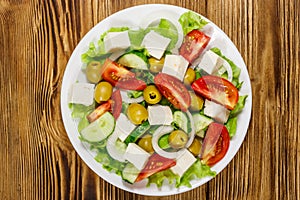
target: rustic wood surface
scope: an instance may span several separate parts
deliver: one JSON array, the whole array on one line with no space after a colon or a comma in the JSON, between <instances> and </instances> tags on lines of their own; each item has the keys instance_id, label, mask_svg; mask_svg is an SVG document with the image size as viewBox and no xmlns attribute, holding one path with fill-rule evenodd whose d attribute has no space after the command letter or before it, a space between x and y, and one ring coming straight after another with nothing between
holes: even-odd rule
<instances>
[{"instance_id":1,"label":"rustic wood surface","mask_svg":"<svg viewBox=\"0 0 300 200\"><path fill-rule=\"evenodd\" d=\"M228 0L216 1L200 0L196 1L178 0L133 0L129 1L117 0L48 0L0 0L0 93L1 97L0 132L0 199L104 199L117 200L128 199L137 200L158 199L154 197L147 197L126 192L111 185L100 178L82 162L69 141L63 125L60 109L60 93L63 74L70 55L82 37L97 23L115 12L134 5L149 3L165 3L185 7L206 16L222 29L231 39L237 47L245 61L250 75L253 94L253 104L252 117L246 138L237 154L227 167L209 183L186 193L159 198L163 200L179 199L183 200L202 199L264 199L300 199L300 92L299 88L300 82L300 5L299 0Z\"/></svg>"}]
</instances>

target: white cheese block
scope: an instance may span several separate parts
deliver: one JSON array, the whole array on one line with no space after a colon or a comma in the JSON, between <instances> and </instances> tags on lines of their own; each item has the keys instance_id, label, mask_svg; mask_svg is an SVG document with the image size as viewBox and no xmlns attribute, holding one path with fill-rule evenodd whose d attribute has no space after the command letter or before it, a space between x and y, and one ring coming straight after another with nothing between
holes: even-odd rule
<instances>
[{"instance_id":1,"label":"white cheese block","mask_svg":"<svg viewBox=\"0 0 300 200\"><path fill-rule=\"evenodd\" d=\"M212 118L221 123L223 123L227 122L230 112L230 111L223 106L219 104L213 102L206 99L205 101L204 108L204 114Z\"/></svg>"},{"instance_id":2,"label":"white cheese block","mask_svg":"<svg viewBox=\"0 0 300 200\"><path fill-rule=\"evenodd\" d=\"M104 38L104 47L106 52L113 52L118 51L123 49L127 49L131 45L128 33L128 31L123 31L121 32L108 32L106 36Z\"/></svg>"},{"instance_id":3,"label":"white cheese block","mask_svg":"<svg viewBox=\"0 0 300 200\"><path fill-rule=\"evenodd\" d=\"M118 132L119 138L123 143L128 136L136 127L136 125L135 125L129 120L125 114L121 113L119 117L116 122L116 128Z\"/></svg>"},{"instance_id":4,"label":"white cheese block","mask_svg":"<svg viewBox=\"0 0 300 200\"><path fill-rule=\"evenodd\" d=\"M86 106L93 104L94 94L94 84L86 83L74 83L71 88L70 95L69 103L82 104Z\"/></svg>"},{"instance_id":5,"label":"white cheese block","mask_svg":"<svg viewBox=\"0 0 300 200\"><path fill-rule=\"evenodd\" d=\"M182 154L176 159L176 165L170 168L171 169L173 173L177 174L181 177L196 160L195 156L186 149L184 149Z\"/></svg>"},{"instance_id":6,"label":"white cheese block","mask_svg":"<svg viewBox=\"0 0 300 200\"><path fill-rule=\"evenodd\" d=\"M149 53L149 54L157 59L161 59L161 58L169 44L171 40L171 39L164 37L154 31L151 31L147 34L146 34L143 40L141 45L145 47Z\"/></svg>"},{"instance_id":7,"label":"white cheese block","mask_svg":"<svg viewBox=\"0 0 300 200\"><path fill-rule=\"evenodd\" d=\"M209 74L215 74L222 65L224 61L224 60L215 53L210 50L205 52L199 64L198 65L199 68L204 70L205 71Z\"/></svg>"},{"instance_id":8,"label":"white cheese block","mask_svg":"<svg viewBox=\"0 0 300 200\"><path fill-rule=\"evenodd\" d=\"M185 58L180 55L166 55L162 72L173 76L177 78L182 81L183 81L189 63Z\"/></svg>"},{"instance_id":9,"label":"white cheese block","mask_svg":"<svg viewBox=\"0 0 300 200\"><path fill-rule=\"evenodd\" d=\"M126 149L125 153L124 158L134 165L137 169L142 170L146 164L150 156L150 154L136 144L134 143L129 143Z\"/></svg>"},{"instance_id":10,"label":"white cheese block","mask_svg":"<svg viewBox=\"0 0 300 200\"><path fill-rule=\"evenodd\" d=\"M151 106L148 106L147 111L148 109L148 120L150 125L171 125L171 124L173 121L173 117L172 112L169 106L155 105Z\"/></svg>"}]
</instances>

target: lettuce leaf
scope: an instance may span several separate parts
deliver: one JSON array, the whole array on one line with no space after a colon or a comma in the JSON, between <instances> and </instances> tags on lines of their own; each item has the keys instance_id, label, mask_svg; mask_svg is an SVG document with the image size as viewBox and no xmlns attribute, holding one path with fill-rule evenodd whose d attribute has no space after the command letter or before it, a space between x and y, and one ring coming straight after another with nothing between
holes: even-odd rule
<instances>
[{"instance_id":1,"label":"lettuce leaf","mask_svg":"<svg viewBox=\"0 0 300 200\"><path fill-rule=\"evenodd\" d=\"M190 11L188 11L180 16L179 21L182 27L184 35L185 35L191 31L195 29L202 29L208 22L205 20L201 18L201 16L194 12Z\"/></svg>"},{"instance_id":2,"label":"lettuce leaf","mask_svg":"<svg viewBox=\"0 0 300 200\"><path fill-rule=\"evenodd\" d=\"M176 183L175 184L176 188L178 188L182 186L192 187L190 183L190 181L196 178L203 178L209 176L213 176L213 178L216 174L216 172L212 171L211 170L209 166L202 164L199 158L197 158L197 161L183 174L181 178L176 174L175 174L169 169L151 175L148 179L147 187L148 186L153 183L157 185L158 188L162 187L163 182L166 180L170 184Z\"/></svg>"},{"instance_id":3,"label":"lettuce leaf","mask_svg":"<svg viewBox=\"0 0 300 200\"><path fill-rule=\"evenodd\" d=\"M180 181L180 177L172 172L170 169L168 169L154 174L149 177L148 180L147 186L149 187L152 183L157 185L158 188L161 188L164 181L167 180L170 185L172 184ZM174 182L175 181L177 182Z\"/></svg>"},{"instance_id":4,"label":"lettuce leaf","mask_svg":"<svg viewBox=\"0 0 300 200\"><path fill-rule=\"evenodd\" d=\"M222 54L221 50L219 48L215 47L209 50L211 50L212 51L217 54L217 55L221 57L228 62L232 69L233 76L232 83L239 89L240 89L243 83L244 82L239 82L239 78L241 71L241 70L237 65L236 67L235 63Z\"/></svg>"},{"instance_id":5,"label":"lettuce leaf","mask_svg":"<svg viewBox=\"0 0 300 200\"><path fill-rule=\"evenodd\" d=\"M111 54L105 52L104 42L104 38L107 34L109 32L120 32L125 31L130 29L127 27L112 27L107 31L103 33L97 43L97 47L94 42L91 42L89 45L89 49L81 55L81 58L82 62L87 64L88 63L93 60L97 60L99 61L104 60Z\"/></svg>"},{"instance_id":6,"label":"lettuce leaf","mask_svg":"<svg viewBox=\"0 0 300 200\"><path fill-rule=\"evenodd\" d=\"M229 118L225 125L228 131L231 138L234 136L235 136L237 127L237 120L238 120L237 116L243 109L245 105L248 95L243 95L245 96L239 96L239 99L236 106L235 107L230 113Z\"/></svg>"},{"instance_id":7,"label":"lettuce leaf","mask_svg":"<svg viewBox=\"0 0 300 200\"><path fill-rule=\"evenodd\" d=\"M178 40L178 32L176 28L169 20L165 19L161 19L159 24L157 26L151 27L146 28L149 30L153 30L159 34L167 38L171 39L170 43L167 48L166 50L168 51L172 50L175 46Z\"/></svg>"},{"instance_id":8,"label":"lettuce leaf","mask_svg":"<svg viewBox=\"0 0 300 200\"><path fill-rule=\"evenodd\" d=\"M239 99L236 106L235 106L234 110L231 111L230 114L229 118L232 118L238 115L243 109L245 105L247 97L249 96L247 95L243 95L245 96L239 96Z\"/></svg>"},{"instance_id":9,"label":"lettuce leaf","mask_svg":"<svg viewBox=\"0 0 300 200\"><path fill-rule=\"evenodd\" d=\"M127 91L127 96L130 98L137 98L143 95L143 91L140 91L131 90Z\"/></svg>"},{"instance_id":10,"label":"lettuce leaf","mask_svg":"<svg viewBox=\"0 0 300 200\"><path fill-rule=\"evenodd\" d=\"M133 50L137 50L142 48L141 45L142 42L144 37L147 33L147 31L143 29L140 29L136 30L129 30L128 33L131 44L131 47Z\"/></svg>"},{"instance_id":11,"label":"lettuce leaf","mask_svg":"<svg viewBox=\"0 0 300 200\"><path fill-rule=\"evenodd\" d=\"M86 115L84 114L91 111L95 108L95 106L94 102L92 105L88 106L83 105L81 104L77 104L71 103L70 102L69 107L72 112L71 114L72 118L82 118Z\"/></svg>"},{"instance_id":12,"label":"lettuce leaf","mask_svg":"<svg viewBox=\"0 0 300 200\"><path fill-rule=\"evenodd\" d=\"M78 118L80 119L78 125L78 132L80 133L82 129L89 125L89 121L87 120L86 116L95 109L95 103L89 106L87 106L80 104L74 104L70 103L69 106L72 112L71 114L72 118Z\"/></svg>"},{"instance_id":13,"label":"lettuce leaf","mask_svg":"<svg viewBox=\"0 0 300 200\"><path fill-rule=\"evenodd\" d=\"M230 138L231 138L236 134L237 124L237 117L232 117L234 118L229 118L225 125L229 133Z\"/></svg>"},{"instance_id":14,"label":"lettuce leaf","mask_svg":"<svg viewBox=\"0 0 300 200\"><path fill-rule=\"evenodd\" d=\"M125 167L126 163L120 162L112 158L111 158L106 149L106 146L107 140L102 141L97 143L90 143L90 149L92 150L96 150L97 152L97 154L95 158L94 158L97 162L101 163L103 168L110 172L112 171L116 173L116 174L120 176L122 173L122 171Z\"/></svg>"},{"instance_id":15,"label":"lettuce leaf","mask_svg":"<svg viewBox=\"0 0 300 200\"><path fill-rule=\"evenodd\" d=\"M180 182L177 182L176 187L184 186L191 187L190 181L196 178L203 178L208 176L212 176L212 177L216 176L216 172L212 171L210 167L206 165L202 164L199 158L197 158L197 160L183 175L180 180Z\"/></svg>"}]
</instances>

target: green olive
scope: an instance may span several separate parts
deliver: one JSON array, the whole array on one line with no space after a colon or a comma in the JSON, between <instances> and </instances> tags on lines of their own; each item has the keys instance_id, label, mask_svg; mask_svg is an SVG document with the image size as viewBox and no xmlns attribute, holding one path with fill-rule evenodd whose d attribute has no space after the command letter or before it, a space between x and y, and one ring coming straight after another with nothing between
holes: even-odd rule
<instances>
[{"instance_id":1,"label":"green olive","mask_svg":"<svg viewBox=\"0 0 300 200\"><path fill-rule=\"evenodd\" d=\"M194 156L198 156L200 154L201 146L201 141L200 143L199 139L195 138L194 139L192 143L189 147L188 149Z\"/></svg>"},{"instance_id":2,"label":"green olive","mask_svg":"<svg viewBox=\"0 0 300 200\"><path fill-rule=\"evenodd\" d=\"M190 110L193 111L198 111L202 109L203 108L203 104L204 102L203 98L197 95L193 92L190 91L191 101Z\"/></svg>"},{"instance_id":3,"label":"green olive","mask_svg":"<svg viewBox=\"0 0 300 200\"><path fill-rule=\"evenodd\" d=\"M169 139L169 143L172 148L177 149L183 148L186 144L188 140L188 136L187 135L184 131L180 130L174 130L176 131L172 131L169 136L168 141Z\"/></svg>"},{"instance_id":4,"label":"green olive","mask_svg":"<svg viewBox=\"0 0 300 200\"><path fill-rule=\"evenodd\" d=\"M139 140L138 145L146 151L150 153L153 153L154 151L152 144L152 136L149 134L146 135Z\"/></svg>"},{"instance_id":5,"label":"green olive","mask_svg":"<svg viewBox=\"0 0 300 200\"><path fill-rule=\"evenodd\" d=\"M161 72L164 64L164 59L165 61L164 57L159 60L152 57L148 59L150 66L149 70L153 73L156 73Z\"/></svg>"},{"instance_id":6,"label":"green olive","mask_svg":"<svg viewBox=\"0 0 300 200\"><path fill-rule=\"evenodd\" d=\"M143 92L143 96L146 102L150 104L155 104L159 102L161 100L162 96L160 92L158 90L154 85L150 85L146 87Z\"/></svg>"},{"instance_id":7,"label":"green olive","mask_svg":"<svg viewBox=\"0 0 300 200\"><path fill-rule=\"evenodd\" d=\"M148 113L145 107L137 103L133 103L129 105L127 109L127 115L130 121L134 124L138 125L142 123L148 119Z\"/></svg>"},{"instance_id":8,"label":"green olive","mask_svg":"<svg viewBox=\"0 0 300 200\"><path fill-rule=\"evenodd\" d=\"M196 73L195 72L192 68L188 68L184 77L184 84L187 86L191 85L194 81L196 77Z\"/></svg>"},{"instance_id":9,"label":"green olive","mask_svg":"<svg viewBox=\"0 0 300 200\"><path fill-rule=\"evenodd\" d=\"M96 85L94 92L94 98L97 103L98 103L109 100L111 97L113 88L111 84L109 82L103 81Z\"/></svg>"},{"instance_id":10,"label":"green olive","mask_svg":"<svg viewBox=\"0 0 300 200\"><path fill-rule=\"evenodd\" d=\"M97 61L92 61L87 65L86 70L86 76L89 82L90 81L92 83L98 83L102 78L100 72L101 67L101 63Z\"/></svg>"}]
</instances>

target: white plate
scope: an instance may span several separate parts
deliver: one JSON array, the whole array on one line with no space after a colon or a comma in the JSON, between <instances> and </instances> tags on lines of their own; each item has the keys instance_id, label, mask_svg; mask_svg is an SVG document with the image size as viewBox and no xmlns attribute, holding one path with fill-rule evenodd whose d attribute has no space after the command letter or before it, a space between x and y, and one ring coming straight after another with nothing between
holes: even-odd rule
<instances>
[{"instance_id":1,"label":"white plate","mask_svg":"<svg viewBox=\"0 0 300 200\"><path fill-rule=\"evenodd\" d=\"M68 106L68 93L70 86L79 79L84 80L81 70L81 54L87 50L90 42L98 40L101 34L111 27L120 27L124 26L133 27L141 27L146 26L152 21L163 17L168 19L177 24L178 17L188 10L184 8L169 5L157 4L149 4L128 8L118 12L110 16L99 23L89 31L79 43L72 54L66 68L62 83L61 98L61 106L62 116L66 131L71 142L77 152L85 163L98 175L108 182L117 187L127 191L143 195L158 196L170 195L185 192L200 186L209 181L211 177L204 178L191 181L192 188L184 187L176 188L166 184L159 190L153 183L150 187L146 187L146 180L137 184L131 185L123 182L120 176L113 173L108 172L102 168L101 164L95 161L94 155L78 138L79 134L77 128L77 123L71 117L71 111ZM237 152L241 145L247 132L251 114L252 100L251 85L247 69L243 60L240 54L235 46L223 31L214 24L204 17L208 21L213 31L210 47L214 46L220 48L223 54L233 61L237 66L241 68L240 80L245 82L240 90L240 95L248 94L244 110L238 115L238 120L237 133L231 140L229 149L225 157L218 163L211 168L218 174L227 166Z\"/></svg>"}]
</instances>

